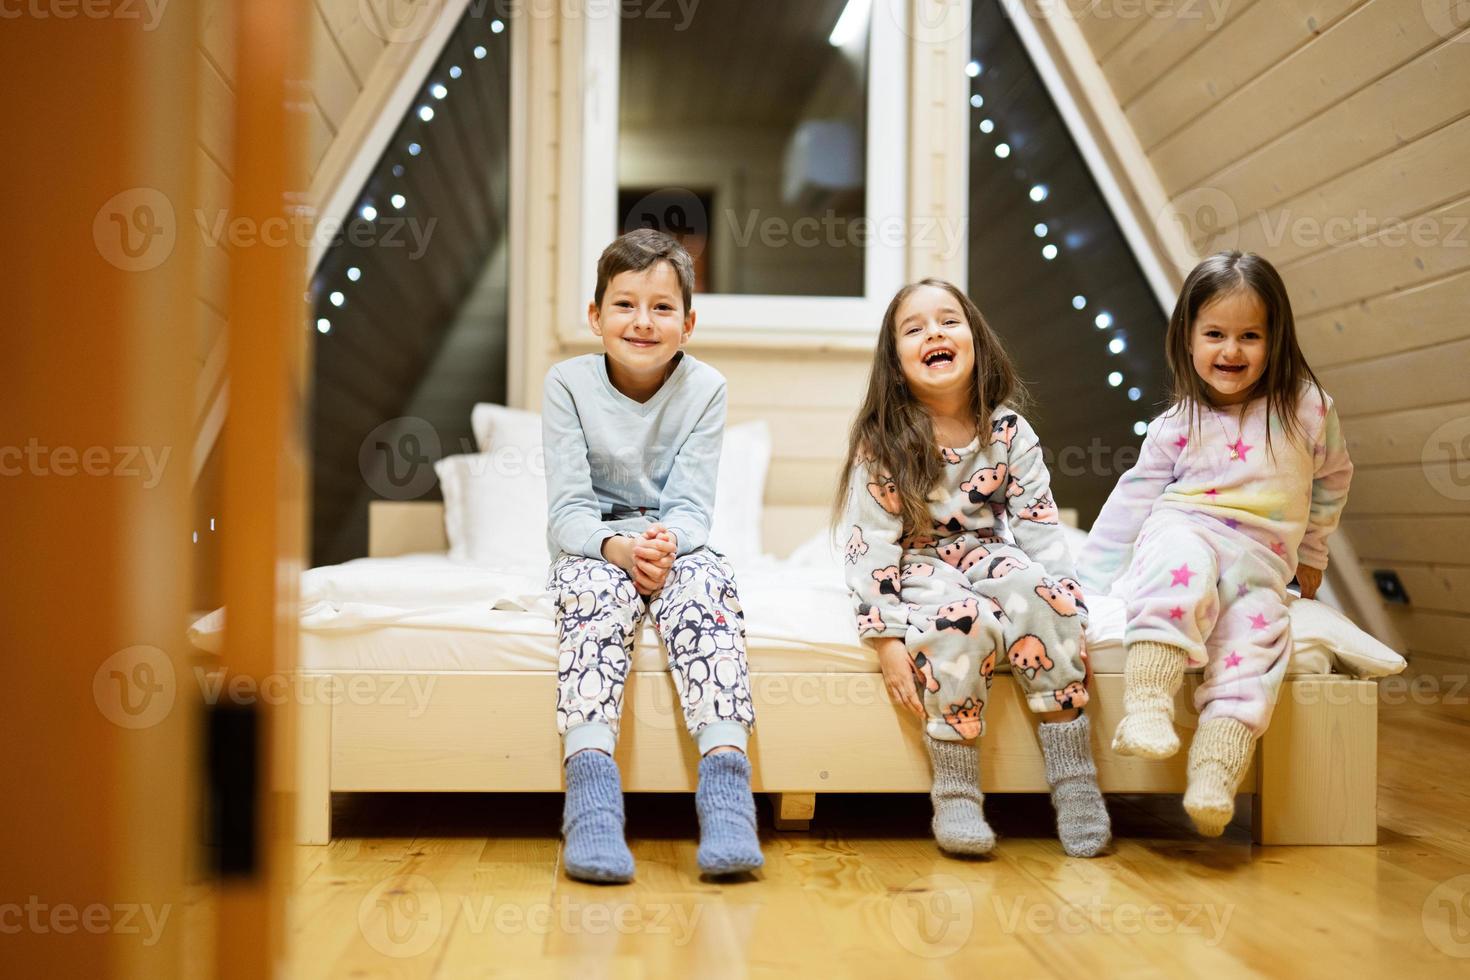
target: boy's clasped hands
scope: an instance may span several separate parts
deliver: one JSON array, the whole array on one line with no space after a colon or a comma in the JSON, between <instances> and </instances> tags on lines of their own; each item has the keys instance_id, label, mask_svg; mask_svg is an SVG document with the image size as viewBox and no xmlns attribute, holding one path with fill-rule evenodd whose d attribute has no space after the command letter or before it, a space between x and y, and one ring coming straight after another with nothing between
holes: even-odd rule
<instances>
[{"instance_id":1,"label":"boy's clasped hands","mask_svg":"<svg viewBox=\"0 0 1470 980\"><path fill-rule=\"evenodd\" d=\"M637 536L615 535L606 540L602 549L604 557L629 573L639 594L652 595L662 589L677 554L677 540L675 534L660 523L654 523Z\"/></svg>"}]
</instances>

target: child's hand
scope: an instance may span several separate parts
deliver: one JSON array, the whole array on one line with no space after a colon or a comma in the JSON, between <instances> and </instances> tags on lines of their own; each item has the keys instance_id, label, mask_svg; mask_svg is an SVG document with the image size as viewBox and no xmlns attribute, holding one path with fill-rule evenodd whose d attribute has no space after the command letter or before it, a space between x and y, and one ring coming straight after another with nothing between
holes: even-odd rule
<instances>
[{"instance_id":1,"label":"child's hand","mask_svg":"<svg viewBox=\"0 0 1470 980\"><path fill-rule=\"evenodd\" d=\"M885 637L876 641L878 657L885 684L893 702L909 710L921 719L925 717L925 710L917 692L913 662L909 656L903 640L895 637Z\"/></svg>"},{"instance_id":2,"label":"child's hand","mask_svg":"<svg viewBox=\"0 0 1470 980\"><path fill-rule=\"evenodd\" d=\"M635 584L642 593L651 594L660 590L663 586L676 555L676 544L674 534L656 523L634 540L633 551Z\"/></svg>"},{"instance_id":3,"label":"child's hand","mask_svg":"<svg viewBox=\"0 0 1470 980\"><path fill-rule=\"evenodd\" d=\"M1302 597L1308 599L1314 599L1323 579L1323 571L1305 564L1297 566L1296 575Z\"/></svg>"},{"instance_id":4,"label":"child's hand","mask_svg":"<svg viewBox=\"0 0 1470 980\"><path fill-rule=\"evenodd\" d=\"M635 570L633 547L633 539L623 535L615 534L602 542L601 551L604 559L633 575Z\"/></svg>"}]
</instances>

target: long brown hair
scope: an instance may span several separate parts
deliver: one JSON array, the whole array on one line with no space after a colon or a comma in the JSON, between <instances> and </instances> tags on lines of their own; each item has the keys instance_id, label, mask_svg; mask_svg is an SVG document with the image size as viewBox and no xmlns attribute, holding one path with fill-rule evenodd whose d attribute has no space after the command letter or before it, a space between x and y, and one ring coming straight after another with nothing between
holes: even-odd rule
<instances>
[{"instance_id":1,"label":"long brown hair","mask_svg":"<svg viewBox=\"0 0 1470 980\"><path fill-rule=\"evenodd\" d=\"M833 526L840 522L857 458L867 456L872 473L891 477L898 489L901 516L906 535L926 533L934 522L926 498L944 472L929 411L914 397L905 380L897 351L897 314L902 303L915 290L925 285L945 290L954 297L970 326L974 351L974 375L969 407L982 440L988 434L991 412L1003 404L1023 409L1026 399L1025 389L998 337L970 298L951 282L928 277L897 290L884 315L864 401L851 427L848 449L833 506Z\"/></svg>"},{"instance_id":2,"label":"long brown hair","mask_svg":"<svg viewBox=\"0 0 1470 980\"><path fill-rule=\"evenodd\" d=\"M1271 454L1269 416L1275 415L1290 438L1304 442L1308 435L1296 412L1304 385L1309 381L1324 398L1320 384L1299 348L1289 296L1278 272L1266 259L1254 253L1224 250L1201 261L1186 277L1166 331L1166 356L1172 376L1171 411L1188 411L1192 436L1198 433L1200 405L1210 405L1208 384L1195 371L1189 349L1194 321L1200 310L1218 298L1245 289L1255 293L1266 309L1267 358L1264 371L1250 397L1266 397L1268 413L1267 452Z\"/></svg>"}]
</instances>

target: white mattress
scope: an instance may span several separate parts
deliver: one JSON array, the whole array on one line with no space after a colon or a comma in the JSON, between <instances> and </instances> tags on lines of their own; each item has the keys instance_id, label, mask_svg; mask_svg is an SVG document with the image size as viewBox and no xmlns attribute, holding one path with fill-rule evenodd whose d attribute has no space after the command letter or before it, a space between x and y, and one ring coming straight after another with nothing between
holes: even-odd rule
<instances>
[{"instance_id":1,"label":"white mattress","mask_svg":"<svg viewBox=\"0 0 1470 980\"><path fill-rule=\"evenodd\" d=\"M544 588L544 569L500 568L453 562L440 554L364 559L311 570L303 575L300 663L304 669L324 671L555 671L557 662L553 609ZM878 672L873 650L859 640L840 565L831 560L815 563L766 559L735 569L745 611L750 669L762 672ZM1123 604L1119 599L1093 596L1088 635L1089 655L1095 672L1115 673L1123 671ZM1323 642L1299 631L1289 674L1324 674L1332 671L1333 654ZM645 625L634 655L633 670L667 670L665 656L650 625ZM191 640L202 649L217 651L224 618L222 609L202 618L190 631ZM1293 602L1293 624L1298 606L1321 604Z\"/></svg>"}]
</instances>

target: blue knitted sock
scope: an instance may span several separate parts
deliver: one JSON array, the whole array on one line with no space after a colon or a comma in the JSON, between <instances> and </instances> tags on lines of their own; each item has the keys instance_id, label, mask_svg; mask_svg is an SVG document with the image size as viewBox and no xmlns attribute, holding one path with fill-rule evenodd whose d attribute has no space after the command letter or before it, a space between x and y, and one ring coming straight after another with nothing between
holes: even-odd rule
<instances>
[{"instance_id":1,"label":"blue knitted sock","mask_svg":"<svg viewBox=\"0 0 1470 980\"><path fill-rule=\"evenodd\" d=\"M563 862L569 876L583 881L620 883L632 880L634 873L634 859L624 840L624 803L618 767L611 757L600 751L586 750L572 755L565 763L566 790L562 831L565 841Z\"/></svg>"},{"instance_id":2,"label":"blue knitted sock","mask_svg":"<svg viewBox=\"0 0 1470 980\"><path fill-rule=\"evenodd\" d=\"M757 825L754 801L750 785L751 767L748 759L743 752L730 751L708 754L700 761L696 805L701 831L697 860L702 871L715 876L755 870L764 864L756 829Z\"/></svg>"}]
</instances>

